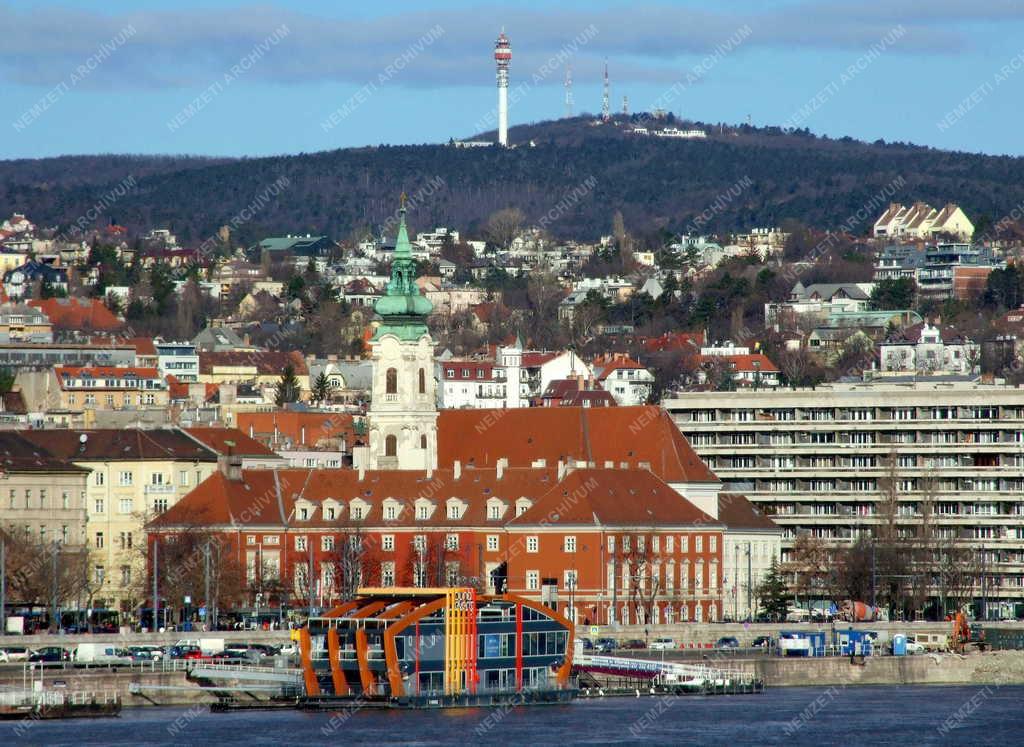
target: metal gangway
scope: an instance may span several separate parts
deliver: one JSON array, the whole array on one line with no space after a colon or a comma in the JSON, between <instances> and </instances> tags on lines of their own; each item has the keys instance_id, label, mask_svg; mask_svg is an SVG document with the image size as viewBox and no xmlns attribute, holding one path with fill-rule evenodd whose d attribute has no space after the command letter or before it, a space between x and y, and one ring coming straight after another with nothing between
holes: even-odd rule
<instances>
[{"instance_id":1,"label":"metal gangway","mask_svg":"<svg viewBox=\"0 0 1024 747\"><path fill-rule=\"evenodd\" d=\"M668 661L660 661L627 657L582 654L578 653L574 656L573 664L575 669L593 674L603 674L634 679L649 679L655 684L698 688L711 687L727 687L738 684L747 685L754 683L756 679L755 674L738 669L722 668L702 663L697 664Z\"/></svg>"}]
</instances>

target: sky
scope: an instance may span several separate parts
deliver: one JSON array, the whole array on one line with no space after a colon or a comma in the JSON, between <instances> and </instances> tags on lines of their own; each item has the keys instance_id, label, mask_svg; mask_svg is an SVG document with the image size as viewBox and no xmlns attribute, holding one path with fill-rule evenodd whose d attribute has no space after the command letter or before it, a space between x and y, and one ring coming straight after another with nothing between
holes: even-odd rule
<instances>
[{"instance_id":1,"label":"sky","mask_svg":"<svg viewBox=\"0 0 1024 747\"><path fill-rule=\"evenodd\" d=\"M493 42L503 27L512 43L510 124L534 122L564 116L566 67L571 69L576 114L600 112L603 66L609 67L612 109L620 110L627 95L631 112L661 108L698 121L796 127L835 137L909 142L952 150L1024 156L1024 3L1019 0L928 0L665 2L481 2L391 0L383 4L317 0L252 4L214 0L107 0L102 5L84 0L0 0L0 87L5 105L0 118L0 159L35 158L66 154L125 153L254 156L300 153L363 145L436 143L465 138L494 127L496 100Z\"/></svg>"}]
</instances>

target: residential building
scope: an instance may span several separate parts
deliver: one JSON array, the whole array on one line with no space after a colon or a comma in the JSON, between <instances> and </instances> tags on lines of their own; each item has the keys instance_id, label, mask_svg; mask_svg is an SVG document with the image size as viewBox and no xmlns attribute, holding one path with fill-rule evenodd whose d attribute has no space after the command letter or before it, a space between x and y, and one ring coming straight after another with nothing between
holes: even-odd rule
<instances>
[{"instance_id":1,"label":"residential building","mask_svg":"<svg viewBox=\"0 0 1024 747\"><path fill-rule=\"evenodd\" d=\"M591 361L596 380L602 388L611 394L618 405L627 406L646 404L650 398L654 382L654 376L647 368L623 353L614 353L604 356L600 356Z\"/></svg>"},{"instance_id":2,"label":"residential building","mask_svg":"<svg viewBox=\"0 0 1024 747\"><path fill-rule=\"evenodd\" d=\"M957 205L948 202L940 211L923 202L917 202L908 207L898 203L892 203L873 225L873 235L877 238L929 238L939 235L948 235L967 240L973 236L974 228L971 222Z\"/></svg>"},{"instance_id":3,"label":"residential building","mask_svg":"<svg viewBox=\"0 0 1024 747\"><path fill-rule=\"evenodd\" d=\"M101 299L76 297L69 298L57 298L35 299L28 301L29 305L45 313L53 326L54 333L60 338L66 337L85 336L95 333L109 334L121 331L125 326L124 322L106 307Z\"/></svg>"},{"instance_id":4,"label":"residential building","mask_svg":"<svg viewBox=\"0 0 1024 747\"><path fill-rule=\"evenodd\" d=\"M852 384L822 384L812 389L679 393L663 402L697 453L722 478L724 491L740 493L783 528L783 558L788 561L796 537L805 531L832 547L845 547L859 537L876 535L894 499L898 531L911 542L928 523L933 542L975 552L976 582L970 591L977 599L983 593L980 578L984 576L990 616L1014 616L1024 610L1024 456L1024 389L939 377L917 380L909 377ZM929 569L928 593L933 601L947 595L938 567Z\"/></svg>"},{"instance_id":5,"label":"residential building","mask_svg":"<svg viewBox=\"0 0 1024 747\"><path fill-rule=\"evenodd\" d=\"M53 342L53 326L44 312L26 304L3 304L0 308L0 343L36 343L49 344Z\"/></svg>"},{"instance_id":6,"label":"residential building","mask_svg":"<svg viewBox=\"0 0 1024 747\"><path fill-rule=\"evenodd\" d=\"M789 299L784 302L770 302L765 304L765 324L778 331L793 328L799 319L816 319L822 321L834 312L862 312L868 310L870 297L874 287L874 283L853 283L813 284L805 287L799 280L792 289Z\"/></svg>"},{"instance_id":7,"label":"residential building","mask_svg":"<svg viewBox=\"0 0 1024 747\"><path fill-rule=\"evenodd\" d=\"M58 458L90 471L86 493L86 538L90 549L94 584L93 606L120 609L130 620L142 605L146 592L144 523L165 511L217 469L217 454L177 428L144 430L128 428L108 430L90 429L36 430L22 431L22 437Z\"/></svg>"},{"instance_id":8,"label":"residential building","mask_svg":"<svg viewBox=\"0 0 1024 747\"><path fill-rule=\"evenodd\" d=\"M199 356L193 343L188 341L176 342L159 339L153 342L158 356L157 367L162 378L172 374L179 382L188 383L199 382Z\"/></svg>"},{"instance_id":9,"label":"residential building","mask_svg":"<svg viewBox=\"0 0 1024 747\"><path fill-rule=\"evenodd\" d=\"M31 298L35 295L35 287L45 285L49 287L54 294L66 294L68 289L67 269L56 267L33 260L29 260L23 264L4 273L3 278L4 291L10 300L21 300Z\"/></svg>"},{"instance_id":10,"label":"residential building","mask_svg":"<svg viewBox=\"0 0 1024 747\"><path fill-rule=\"evenodd\" d=\"M565 380L553 380L541 396L540 405L544 407L584 407L582 408L616 406L617 402L611 393L604 390L597 382L578 377Z\"/></svg>"},{"instance_id":11,"label":"residential building","mask_svg":"<svg viewBox=\"0 0 1024 747\"><path fill-rule=\"evenodd\" d=\"M128 343L117 342L98 344L71 344L15 343L0 343L0 366L19 369L35 367L107 365L114 366L129 366L136 365L136 348Z\"/></svg>"},{"instance_id":12,"label":"residential building","mask_svg":"<svg viewBox=\"0 0 1024 747\"><path fill-rule=\"evenodd\" d=\"M213 384L229 383L253 385L260 389L271 390L277 385L286 367L291 366L298 381L302 398L308 397L310 386L308 370L304 356L299 351L260 351L244 352L238 351L212 352L200 351L198 355L199 359L199 382Z\"/></svg>"},{"instance_id":13,"label":"residential building","mask_svg":"<svg viewBox=\"0 0 1024 747\"><path fill-rule=\"evenodd\" d=\"M981 347L952 327L922 322L899 330L879 346L879 361L881 370L887 372L903 372L944 373L968 375L977 373L980 367Z\"/></svg>"},{"instance_id":14,"label":"residential building","mask_svg":"<svg viewBox=\"0 0 1024 747\"><path fill-rule=\"evenodd\" d=\"M0 436L0 452L3 456L3 471L0 480L0 527L44 547L54 542L73 547L83 547L86 542L86 486L89 470L58 457L23 437L18 431L1 431Z\"/></svg>"},{"instance_id":15,"label":"residential building","mask_svg":"<svg viewBox=\"0 0 1024 747\"><path fill-rule=\"evenodd\" d=\"M96 413L102 411L130 411L134 414L146 410L165 411L169 403L168 385L156 369L134 366L58 366L49 369L19 370L15 381L21 388L30 412L44 419L49 412L68 413L73 414L69 422L85 427L90 427L96 423Z\"/></svg>"},{"instance_id":16,"label":"residential building","mask_svg":"<svg viewBox=\"0 0 1024 747\"><path fill-rule=\"evenodd\" d=\"M926 248L924 265L917 270L916 281L921 296L944 299L953 298L960 300L970 300L983 290L988 276L993 269L1005 267L1005 261L997 257L990 248L963 243L948 243Z\"/></svg>"},{"instance_id":17,"label":"residential building","mask_svg":"<svg viewBox=\"0 0 1024 747\"><path fill-rule=\"evenodd\" d=\"M725 543L722 556L722 576L723 592L722 601L723 617L738 621L752 619L756 616L760 607L758 591L773 563L778 561L781 556L782 529L742 495L722 492L718 500L718 519L726 526Z\"/></svg>"}]
</instances>

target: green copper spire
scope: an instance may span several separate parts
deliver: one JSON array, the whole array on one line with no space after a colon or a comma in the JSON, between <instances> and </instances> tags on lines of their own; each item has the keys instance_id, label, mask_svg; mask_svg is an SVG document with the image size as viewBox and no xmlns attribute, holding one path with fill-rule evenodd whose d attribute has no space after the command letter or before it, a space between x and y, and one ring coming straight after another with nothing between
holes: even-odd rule
<instances>
[{"instance_id":1,"label":"green copper spire","mask_svg":"<svg viewBox=\"0 0 1024 747\"><path fill-rule=\"evenodd\" d=\"M399 212L400 220L392 262L391 277L384 296L375 303L375 311L383 319L373 338L378 339L386 334L394 334L404 340L416 340L425 334L429 334L426 325L426 318L432 310L432 304L421 293L415 282L415 262L412 257L412 252L405 221L405 197L403 193Z\"/></svg>"}]
</instances>

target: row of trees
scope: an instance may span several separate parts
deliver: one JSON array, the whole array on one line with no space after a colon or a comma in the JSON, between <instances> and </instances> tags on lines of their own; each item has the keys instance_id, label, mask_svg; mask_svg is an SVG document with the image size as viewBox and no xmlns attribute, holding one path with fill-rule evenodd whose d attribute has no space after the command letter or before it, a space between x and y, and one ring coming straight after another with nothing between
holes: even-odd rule
<instances>
[{"instance_id":1,"label":"row of trees","mask_svg":"<svg viewBox=\"0 0 1024 747\"><path fill-rule=\"evenodd\" d=\"M982 555L953 529L937 525L934 502L934 476L920 477L922 498L914 504L900 501L900 475L893 456L889 456L886 476L880 482L876 511L871 515L849 517L852 543L831 542L804 532L797 537L787 562L774 566L758 591L763 610L772 615L784 614L790 600L807 605L815 601L849 599L877 604L888 609L891 619L916 619L919 615L939 619L971 602L984 570Z\"/></svg>"}]
</instances>

